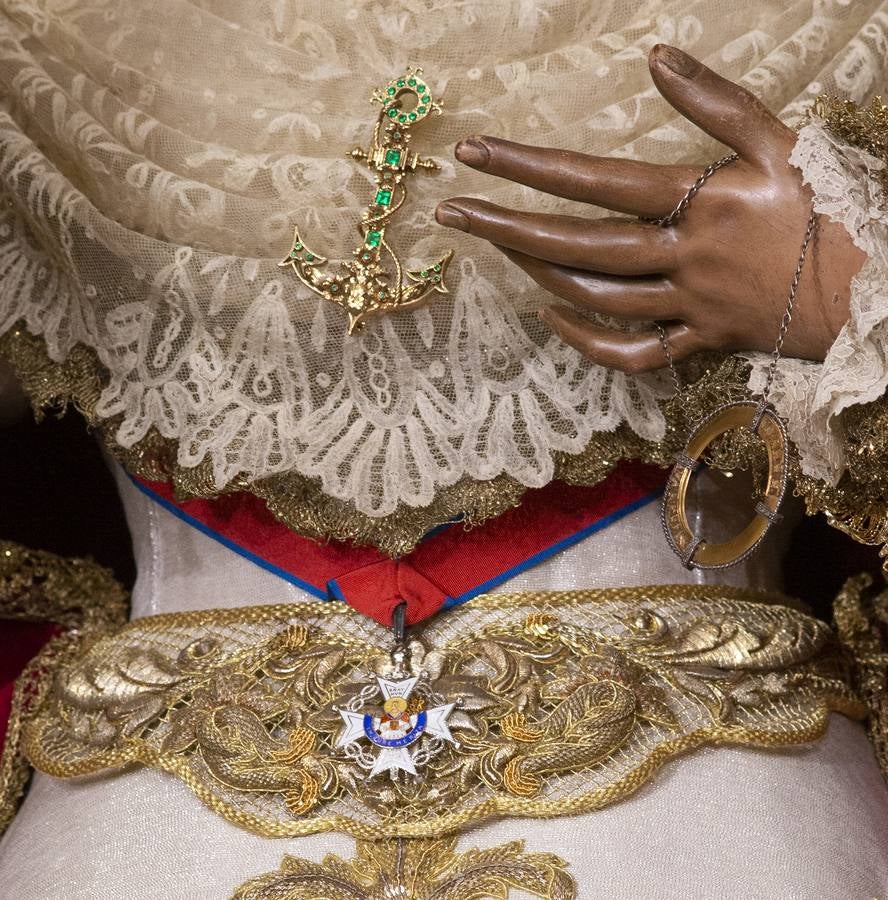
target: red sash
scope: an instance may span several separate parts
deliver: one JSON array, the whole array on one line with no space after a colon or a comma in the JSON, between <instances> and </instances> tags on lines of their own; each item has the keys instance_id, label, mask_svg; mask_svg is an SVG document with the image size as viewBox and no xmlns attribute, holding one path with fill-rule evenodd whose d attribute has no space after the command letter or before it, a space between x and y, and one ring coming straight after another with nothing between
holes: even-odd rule
<instances>
[{"instance_id":1,"label":"red sash","mask_svg":"<svg viewBox=\"0 0 888 900\"><path fill-rule=\"evenodd\" d=\"M263 501L244 491L216 499L176 501L170 484L135 480L137 487L175 515L246 558L322 599L341 599L382 624L390 625L395 606L407 602L407 624L416 624L442 608L459 604L491 589L659 497L666 475L661 469L638 463L623 463L599 486L580 487L554 482L544 488L527 491L521 505L480 526L466 530L457 522L431 532L408 556L392 560L375 549L336 542L319 543L297 535L274 518Z\"/></svg>"}]
</instances>

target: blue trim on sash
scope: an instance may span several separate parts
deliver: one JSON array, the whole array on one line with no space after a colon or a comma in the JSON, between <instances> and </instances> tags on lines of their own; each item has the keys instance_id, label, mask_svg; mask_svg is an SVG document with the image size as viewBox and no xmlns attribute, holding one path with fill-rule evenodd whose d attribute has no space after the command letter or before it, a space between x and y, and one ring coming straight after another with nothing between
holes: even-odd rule
<instances>
[{"instance_id":1,"label":"blue trim on sash","mask_svg":"<svg viewBox=\"0 0 888 900\"><path fill-rule=\"evenodd\" d=\"M443 605L444 609L452 608L466 602L475 596L484 593L546 560L621 519L627 515L658 499L663 493L662 489L644 496L611 513L599 520L539 551L515 566L497 575L480 585L454 598L449 598Z\"/></svg>"},{"instance_id":2,"label":"blue trim on sash","mask_svg":"<svg viewBox=\"0 0 888 900\"><path fill-rule=\"evenodd\" d=\"M481 584L455 597L448 597L441 608L448 609L461 605L479 594L485 593L614 523L631 513L657 500L663 494L662 488L642 497L556 542ZM335 600L345 602L345 598L336 580L332 579L323 587L314 585L273 564L219 533L130 476L130 480L138 490L182 521L223 546L272 574L322 600Z\"/></svg>"},{"instance_id":3,"label":"blue trim on sash","mask_svg":"<svg viewBox=\"0 0 888 900\"><path fill-rule=\"evenodd\" d=\"M157 494L149 488L130 476L132 482L138 490L182 521L239 555L267 571L323 600L329 600L330 596L327 591L303 580L246 549L206 525L166 499Z\"/></svg>"}]
</instances>

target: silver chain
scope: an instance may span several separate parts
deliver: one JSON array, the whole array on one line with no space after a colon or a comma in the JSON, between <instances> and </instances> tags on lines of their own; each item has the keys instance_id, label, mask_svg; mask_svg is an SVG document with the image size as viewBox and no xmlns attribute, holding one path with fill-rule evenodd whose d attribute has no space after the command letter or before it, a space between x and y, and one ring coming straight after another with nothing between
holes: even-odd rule
<instances>
[{"instance_id":1,"label":"silver chain","mask_svg":"<svg viewBox=\"0 0 888 900\"><path fill-rule=\"evenodd\" d=\"M663 218L650 220L662 227L667 227L672 225L678 220L688 207L691 201L710 177L721 168L739 159L739 154L731 153L707 166L679 202L673 211Z\"/></svg>"},{"instance_id":2,"label":"silver chain","mask_svg":"<svg viewBox=\"0 0 888 900\"><path fill-rule=\"evenodd\" d=\"M676 395L681 391L681 383L673 357L667 334L663 325L659 322L655 320L654 324L657 331L672 378Z\"/></svg>"},{"instance_id":3,"label":"silver chain","mask_svg":"<svg viewBox=\"0 0 888 900\"><path fill-rule=\"evenodd\" d=\"M781 322L762 394L762 403L767 402L769 394L777 368L786 334L791 323L797 290L799 285L809 245L816 226L817 216L812 203L812 207L800 253L789 291L787 304Z\"/></svg>"},{"instance_id":4,"label":"silver chain","mask_svg":"<svg viewBox=\"0 0 888 900\"><path fill-rule=\"evenodd\" d=\"M735 152L709 164L702 172L678 203L672 212L662 218L649 218L644 220L662 227L668 227L673 225L683 214L693 199L708 179L717 171L724 166L736 161L739 157ZM675 394L679 393L681 389L681 383L675 363L665 328L660 322L656 321L654 323L667 363L672 378Z\"/></svg>"},{"instance_id":5,"label":"silver chain","mask_svg":"<svg viewBox=\"0 0 888 900\"><path fill-rule=\"evenodd\" d=\"M812 203L812 207L797 264L790 287L787 303L779 328L761 399L762 406L766 404L780 358L784 341L792 319L796 296L808 250L816 226L817 216ZM668 227L674 224L684 213L692 200L710 177L721 168L739 159L738 154L732 153L708 165L681 199L673 211L666 216L658 219L647 219L661 227ZM676 393L680 392L681 384L665 328L661 322L654 323L672 378Z\"/></svg>"}]
</instances>

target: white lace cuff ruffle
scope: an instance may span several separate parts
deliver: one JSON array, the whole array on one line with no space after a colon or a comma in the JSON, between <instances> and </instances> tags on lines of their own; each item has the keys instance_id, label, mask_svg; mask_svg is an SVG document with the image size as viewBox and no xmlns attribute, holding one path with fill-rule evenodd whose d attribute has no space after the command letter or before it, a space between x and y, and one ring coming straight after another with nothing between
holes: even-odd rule
<instances>
[{"instance_id":1,"label":"white lace cuff ruffle","mask_svg":"<svg viewBox=\"0 0 888 900\"><path fill-rule=\"evenodd\" d=\"M852 282L850 317L822 363L787 358L780 361L770 398L788 426L790 436L797 447L803 472L835 486L845 469L841 412L850 406L878 400L888 385L888 204L878 176L885 163L868 153L838 140L816 119L801 130L789 162L801 170L805 182L814 190L816 211L844 225L855 244L867 254L867 260ZM753 368L748 385L755 393L763 389L770 355L749 354Z\"/></svg>"}]
</instances>

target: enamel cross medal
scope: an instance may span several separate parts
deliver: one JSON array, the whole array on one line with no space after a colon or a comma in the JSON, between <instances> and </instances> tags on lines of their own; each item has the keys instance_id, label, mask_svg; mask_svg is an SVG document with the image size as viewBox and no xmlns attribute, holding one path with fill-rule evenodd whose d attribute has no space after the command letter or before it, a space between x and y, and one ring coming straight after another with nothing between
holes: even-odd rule
<instances>
[{"instance_id":1,"label":"enamel cross medal","mask_svg":"<svg viewBox=\"0 0 888 900\"><path fill-rule=\"evenodd\" d=\"M368 684L343 707L336 708L343 721L343 728L336 741L336 747L341 748L366 771L368 779L388 771L392 780L397 780L400 771L417 777L421 767L443 750L447 742L458 746L448 727L448 719L458 702L447 702L433 691L426 671L412 676L409 669L409 649L404 640L405 603L395 609L394 619L395 645L391 653L391 665L385 675L376 675L376 684Z\"/></svg>"}]
</instances>

